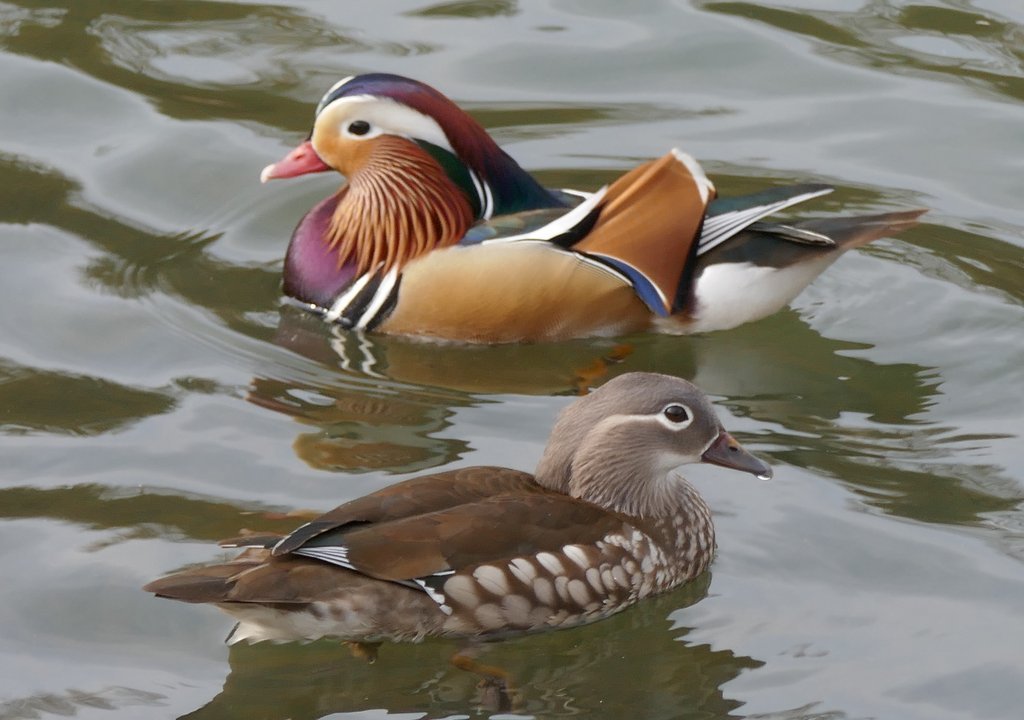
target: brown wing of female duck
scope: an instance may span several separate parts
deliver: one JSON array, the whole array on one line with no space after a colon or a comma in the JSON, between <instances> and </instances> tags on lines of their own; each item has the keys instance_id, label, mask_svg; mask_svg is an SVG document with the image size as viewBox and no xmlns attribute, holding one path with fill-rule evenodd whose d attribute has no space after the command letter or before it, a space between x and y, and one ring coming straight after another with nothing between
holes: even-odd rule
<instances>
[{"instance_id":1,"label":"brown wing of female duck","mask_svg":"<svg viewBox=\"0 0 1024 720\"><path fill-rule=\"evenodd\" d=\"M284 553L280 548L294 545L291 535L276 542L273 548L250 548L228 563L181 572L148 585L145 590L180 601L218 604L243 622L229 639L295 639L323 634L365 638L415 639L428 634L474 635L526 631L593 620L619 610L644 595L681 580L666 570L657 570L658 577L639 579L644 553L660 553L643 522L535 485L515 492L486 497L443 509L380 522L348 522L318 533ZM688 567L686 580L704 570L707 559ZM403 496L426 488L401 488ZM448 483L448 478L433 476L433 483ZM603 572L606 582L589 577Z\"/></svg>"}]
</instances>

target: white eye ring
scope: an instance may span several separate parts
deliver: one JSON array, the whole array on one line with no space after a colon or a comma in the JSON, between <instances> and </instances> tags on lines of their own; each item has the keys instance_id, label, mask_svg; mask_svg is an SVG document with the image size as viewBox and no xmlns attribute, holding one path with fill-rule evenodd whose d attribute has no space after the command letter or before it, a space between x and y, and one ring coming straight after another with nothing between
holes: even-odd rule
<instances>
[{"instance_id":1,"label":"white eye ring","mask_svg":"<svg viewBox=\"0 0 1024 720\"><path fill-rule=\"evenodd\" d=\"M685 405L677 402L667 404L657 415L657 420L670 430L677 431L688 427L692 424L694 417L692 410Z\"/></svg>"},{"instance_id":2,"label":"white eye ring","mask_svg":"<svg viewBox=\"0 0 1024 720\"><path fill-rule=\"evenodd\" d=\"M348 124L347 129L350 134L361 136L367 135L370 131L372 126L366 120L354 120Z\"/></svg>"},{"instance_id":3,"label":"white eye ring","mask_svg":"<svg viewBox=\"0 0 1024 720\"><path fill-rule=\"evenodd\" d=\"M382 129L378 126L366 120L360 119L354 120L347 120L342 127L342 133L345 137L357 140L364 140L382 135Z\"/></svg>"}]
</instances>

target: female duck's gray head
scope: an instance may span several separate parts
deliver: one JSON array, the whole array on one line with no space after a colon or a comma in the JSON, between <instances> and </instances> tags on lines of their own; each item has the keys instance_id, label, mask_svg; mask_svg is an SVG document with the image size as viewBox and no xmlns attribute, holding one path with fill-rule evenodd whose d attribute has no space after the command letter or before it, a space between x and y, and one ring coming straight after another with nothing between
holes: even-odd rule
<instances>
[{"instance_id":1,"label":"female duck's gray head","mask_svg":"<svg viewBox=\"0 0 1024 720\"><path fill-rule=\"evenodd\" d=\"M705 462L751 473L764 478L772 477L770 468L745 450L721 425L709 400L698 388L686 381L672 376L648 373L630 373L616 378L563 410L557 420L547 447L536 471L538 482L547 487L624 512L644 516L655 511L664 495L678 482L669 477L672 470L686 464Z\"/></svg>"}]
</instances>

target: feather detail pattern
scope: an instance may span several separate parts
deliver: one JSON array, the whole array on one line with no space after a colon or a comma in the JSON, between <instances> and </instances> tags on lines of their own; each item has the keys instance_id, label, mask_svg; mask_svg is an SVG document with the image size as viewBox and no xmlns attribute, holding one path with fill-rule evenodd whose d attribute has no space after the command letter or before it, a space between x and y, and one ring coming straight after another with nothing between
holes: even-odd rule
<instances>
[{"instance_id":1,"label":"feather detail pattern","mask_svg":"<svg viewBox=\"0 0 1024 720\"><path fill-rule=\"evenodd\" d=\"M474 219L471 205L463 193L448 177L436 160L410 141L395 137L383 137L375 140L365 168L352 176L342 195L329 225L328 240L337 257L338 268L351 262L359 275L379 266L383 274L403 266L411 260L430 251L453 245L463 237Z\"/></svg>"}]
</instances>

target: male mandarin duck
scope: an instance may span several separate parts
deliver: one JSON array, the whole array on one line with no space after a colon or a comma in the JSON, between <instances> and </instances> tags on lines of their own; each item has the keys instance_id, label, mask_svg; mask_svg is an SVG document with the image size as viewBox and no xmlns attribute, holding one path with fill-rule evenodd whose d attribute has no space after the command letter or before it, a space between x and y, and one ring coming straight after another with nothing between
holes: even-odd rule
<instances>
[{"instance_id":1,"label":"male mandarin duck","mask_svg":"<svg viewBox=\"0 0 1024 720\"><path fill-rule=\"evenodd\" d=\"M262 181L336 169L349 180L337 193L315 205L300 222L291 238L284 269L284 293L347 328L475 342L543 341L651 330L685 333L726 329L770 315L788 303L844 251L913 226L921 210L854 218L820 219L785 225L760 222L763 217L833 190L816 183L773 189L747 196L718 199L713 185L693 158L677 150L634 169L594 194L546 190L494 142L484 129L447 97L421 82L391 74L367 74L341 79L320 99L309 139L261 174ZM521 231L501 235L508 224Z\"/></svg>"},{"instance_id":2,"label":"male mandarin duck","mask_svg":"<svg viewBox=\"0 0 1024 720\"><path fill-rule=\"evenodd\" d=\"M721 425L709 400L691 383L667 375L633 373L620 376L566 407L558 417L535 474L497 467L471 467L417 477L346 503L284 536L252 535L225 544L249 547L233 561L185 570L148 584L145 589L160 596L193 603L213 603L240 621L228 641L307 640L329 637L355 642L418 641L428 636L481 639L589 623L620 611L647 596L674 588L699 576L711 562L716 542L709 508L694 488L673 470L682 464L707 462L770 478L770 468L743 449Z\"/></svg>"}]
</instances>

